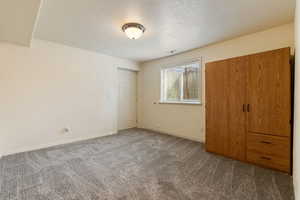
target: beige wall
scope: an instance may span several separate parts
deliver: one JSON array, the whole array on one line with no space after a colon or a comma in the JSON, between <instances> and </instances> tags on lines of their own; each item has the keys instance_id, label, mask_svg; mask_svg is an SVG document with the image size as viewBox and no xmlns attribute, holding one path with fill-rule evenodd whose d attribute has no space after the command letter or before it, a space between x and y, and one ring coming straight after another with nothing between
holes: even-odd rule
<instances>
[{"instance_id":1,"label":"beige wall","mask_svg":"<svg viewBox=\"0 0 300 200\"><path fill-rule=\"evenodd\" d=\"M38 17L39 11L43 0L27 0L23 1L17 0L1 0L0 3L0 41L4 41L12 43L20 44L21 45L30 46L30 45L35 27Z\"/></svg>"},{"instance_id":2,"label":"beige wall","mask_svg":"<svg viewBox=\"0 0 300 200\"><path fill-rule=\"evenodd\" d=\"M293 23L291 23L261 32L256 33L212 45L177 55L148 62L142 64L139 74L139 104L138 102L139 110L139 127L144 128L151 129L199 141L205 141L204 132L205 128L204 119L204 105L200 106L192 105L180 105L154 104L154 102L158 102L160 98L160 71L161 67L168 66L194 59L195 58L203 57L203 67L206 62L238 56L275 49L294 45L294 28ZM203 79L203 88L204 86L204 77Z\"/></svg>"},{"instance_id":3,"label":"beige wall","mask_svg":"<svg viewBox=\"0 0 300 200\"><path fill-rule=\"evenodd\" d=\"M300 50L299 52L300 46L300 0L297 0L296 12L295 23L295 38L296 44L295 42L296 54L295 76L295 101L294 132L294 152L293 157L294 155L293 178L294 182L295 200L300 199L300 146L300 95Z\"/></svg>"},{"instance_id":4,"label":"beige wall","mask_svg":"<svg viewBox=\"0 0 300 200\"><path fill-rule=\"evenodd\" d=\"M117 68L121 67L135 70L139 69L136 63L126 60L61 45L44 41L34 40L31 48L4 43L0 43L0 97L1 101L0 108L0 154L4 155L24 151L40 148L48 146L116 133L117 129L118 89ZM72 130L67 134L63 134L62 131L66 127Z\"/></svg>"}]
</instances>

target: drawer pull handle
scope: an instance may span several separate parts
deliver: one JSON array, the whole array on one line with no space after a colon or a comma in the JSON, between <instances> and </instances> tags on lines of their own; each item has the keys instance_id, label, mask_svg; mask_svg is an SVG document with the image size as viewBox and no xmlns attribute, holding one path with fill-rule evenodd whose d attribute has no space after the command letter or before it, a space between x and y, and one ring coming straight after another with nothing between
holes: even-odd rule
<instances>
[{"instance_id":1,"label":"drawer pull handle","mask_svg":"<svg viewBox=\"0 0 300 200\"><path fill-rule=\"evenodd\" d=\"M263 156L261 156L261 159L267 160L271 160L271 158Z\"/></svg>"},{"instance_id":2,"label":"drawer pull handle","mask_svg":"<svg viewBox=\"0 0 300 200\"><path fill-rule=\"evenodd\" d=\"M261 141L261 143L268 144L273 144L271 142L265 141Z\"/></svg>"}]
</instances>

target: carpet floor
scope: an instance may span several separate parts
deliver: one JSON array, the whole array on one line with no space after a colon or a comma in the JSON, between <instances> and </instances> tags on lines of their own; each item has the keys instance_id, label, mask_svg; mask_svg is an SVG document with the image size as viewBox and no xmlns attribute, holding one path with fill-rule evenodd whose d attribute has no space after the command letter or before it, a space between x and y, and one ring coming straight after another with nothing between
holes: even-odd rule
<instances>
[{"instance_id":1,"label":"carpet floor","mask_svg":"<svg viewBox=\"0 0 300 200\"><path fill-rule=\"evenodd\" d=\"M289 175L282 173L233 160L205 152L203 144L171 136L138 129L130 129L115 135L29 152L12 155L4 157L0 160L0 200L119 200L243 200L294 200L292 179Z\"/></svg>"}]
</instances>

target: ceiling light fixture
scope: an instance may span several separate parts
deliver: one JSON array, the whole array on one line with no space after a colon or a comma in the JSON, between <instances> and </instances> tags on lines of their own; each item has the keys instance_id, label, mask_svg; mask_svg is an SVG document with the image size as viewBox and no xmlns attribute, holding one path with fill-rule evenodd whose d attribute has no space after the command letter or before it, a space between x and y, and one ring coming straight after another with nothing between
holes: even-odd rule
<instances>
[{"instance_id":1,"label":"ceiling light fixture","mask_svg":"<svg viewBox=\"0 0 300 200\"><path fill-rule=\"evenodd\" d=\"M127 23L122 26L122 30L124 31L128 38L133 39L137 39L141 37L145 31L146 30L144 26L140 24L136 23Z\"/></svg>"}]
</instances>

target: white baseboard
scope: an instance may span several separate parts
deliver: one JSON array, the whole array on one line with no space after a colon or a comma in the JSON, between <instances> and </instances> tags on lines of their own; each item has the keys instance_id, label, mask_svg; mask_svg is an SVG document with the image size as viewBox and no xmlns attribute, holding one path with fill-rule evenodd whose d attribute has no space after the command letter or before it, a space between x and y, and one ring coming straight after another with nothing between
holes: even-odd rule
<instances>
[{"instance_id":1,"label":"white baseboard","mask_svg":"<svg viewBox=\"0 0 300 200\"><path fill-rule=\"evenodd\" d=\"M100 134L77 138L70 139L66 139L61 141L44 144L35 145L35 146L26 147L22 147L17 149L11 150L9 150L3 153L2 156L5 156L20 153L33 151L47 148L61 145L71 143L87 140L96 138L103 137L116 134L119 132L116 130L104 134L98 135ZM0 158L1 160L1 156L0 154Z\"/></svg>"},{"instance_id":2,"label":"white baseboard","mask_svg":"<svg viewBox=\"0 0 300 200\"><path fill-rule=\"evenodd\" d=\"M96 138L103 137L115 134L119 133L118 132L117 130L103 134L99 135L100 134L90 136L77 138L73 139L66 139L58 142L54 142L45 144L41 144L33 146L23 147L17 149L11 150L9 150L3 153L2 156L0 153L0 160L1 158L1 157L18 153L26 152L38 150L55 146L71 143L87 140ZM189 136L181 135L174 133L164 132L164 131L146 128L139 128L142 129L152 131L160 133L169 135L186 139L202 143L205 142L198 138Z\"/></svg>"},{"instance_id":3,"label":"white baseboard","mask_svg":"<svg viewBox=\"0 0 300 200\"><path fill-rule=\"evenodd\" d=\"M158 130L146 128L139 128L142 129L147 130L160 133L173 136L183 138L189 140L198 142L203 143L204 143L204 141L198 138L194 137L181 135L173 133L166 132Z\"/></svg>"},{"instance_id":4,"label":"white baseboard","mask_svg":"<svg viewBox=\"0 0 300 200\"><path fill-rule=\"evenodd\" d=\"M129 129L139 128L136 126L132 126L134 127L130 127L122 129L118 129L118 132L122 131L131 130Z\"/></svg>"}]
</instances>

